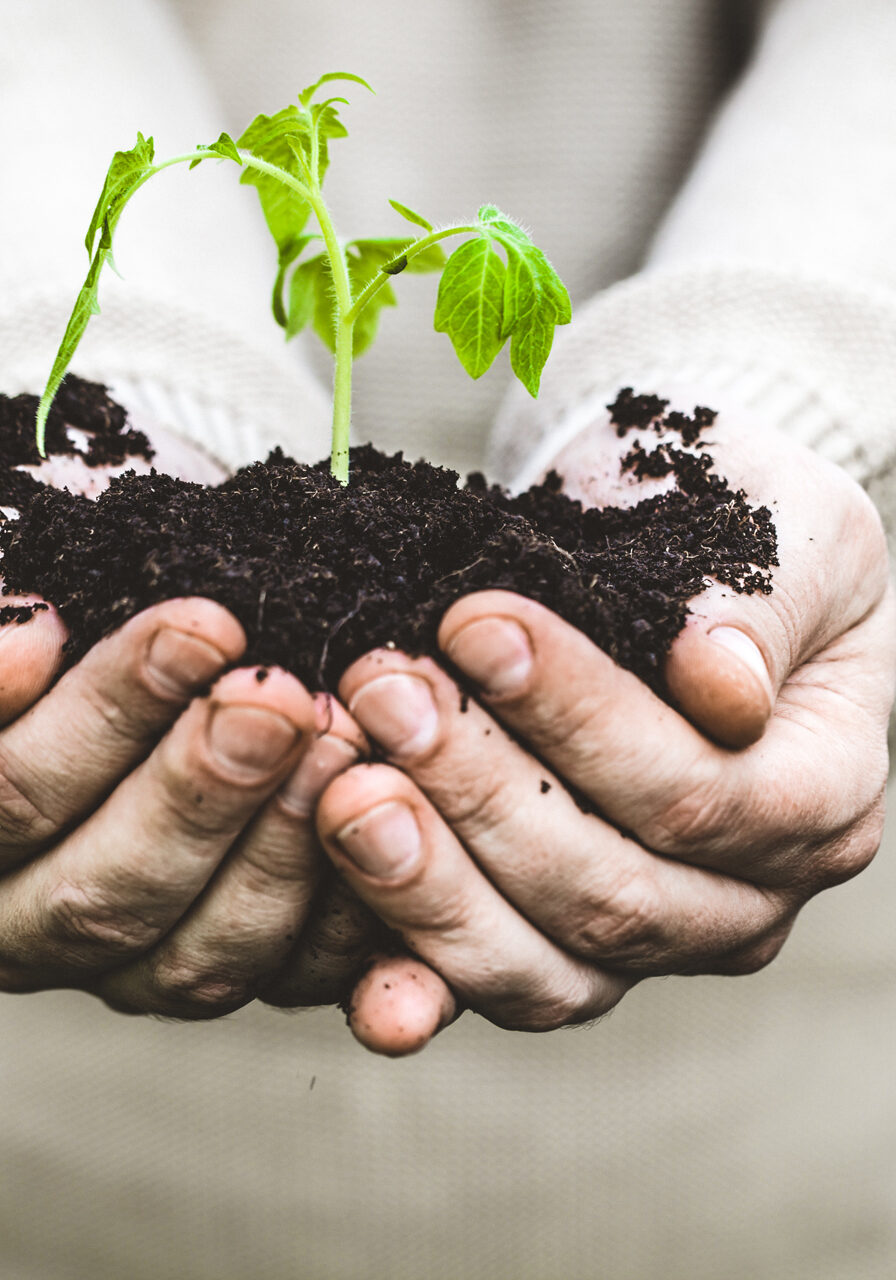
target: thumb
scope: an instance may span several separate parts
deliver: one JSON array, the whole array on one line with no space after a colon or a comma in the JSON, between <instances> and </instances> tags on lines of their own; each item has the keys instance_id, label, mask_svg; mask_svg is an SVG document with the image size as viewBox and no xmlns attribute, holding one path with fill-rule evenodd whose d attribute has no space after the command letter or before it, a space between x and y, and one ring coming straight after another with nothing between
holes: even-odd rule
<instances>
[{"instance_id":1,"label":"thumb","mask_svg":"<svg viewBox=\"0 0 896 1280\"><path fill-rule=\"evenodd\" d=\"M747 747L761 737L772 714L779 686L789 673L787 669L775 670L778 665L753 628L744 619L693 614L671 649L666 665L666 685L681 710L694 724L723 745L734 748Z\"/></svg>"},{"instance_id":2,"label":"thumb","mask_svg":"<svg viewBox=\"0 0 896 1280\"><path fill-rule=\"evenodd\" d=\"M67 629L53 608L49 606L38 610L28 617L24 609L22 618L0 624L0 725L6 724L21 714L47 690L58 672L62 662L62 649L67 636ZM14 609L44 603L38 596L0 596L0 608Z\"/></svg>"}]
</instances>

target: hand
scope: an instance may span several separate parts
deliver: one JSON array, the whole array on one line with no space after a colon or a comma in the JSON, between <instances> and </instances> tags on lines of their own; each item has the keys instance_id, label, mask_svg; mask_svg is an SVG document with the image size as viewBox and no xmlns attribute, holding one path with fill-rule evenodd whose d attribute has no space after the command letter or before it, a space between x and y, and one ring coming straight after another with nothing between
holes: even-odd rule
<instances>
[{"instance_id":1,"label":"hand","mask_svg":"<svg viewBox=\"0 0 896 1280\"><path fill-rule=\"evenodd\" d=\"M503 1026L538 1030L597 1017L645 975L668 973L744 973L766 965L780 949L801 906L814 894L855 874L872 858L880 837L886 771L886 730L894 683L894 611L880 522L863 493L842 472L788 440L768 434L740 439L732 423L720 420L709 434L717 470L757 501L773 504L782 560L771 596L742 596L714 585L699 600L667 663L668 681L680 710L665 704L582 636L539 605L506 592L487 592L459 601L444 618L439 641L447 657L480 692L464 713L456 684L435 663L385 651L363 659L347 672L339 692L355 719L384 749L391 764L346 772L328 788L319 807L319 830L329 853L355 889L402 938L418 960L392 959L389 979L373 968L353 999L353 1029L366 1044L389 1053L420 1047L455 1012L454 997ZM619 444L607 421L574 443L555 463L573 494L591 502L643 496L646 487L615 479ZM416 1035L395 1036L397 1002L412 985L402 966L429 964L429 990L406 1000Z\"/></svg>"},{"instance_id":2,"label":"hand","mask_svg":"<svg viewBox=\"0 0 896 1280\"><path fill-rule=\"evenodd\" d=\"M312 696L290 675L273 669L261 683L253 670L223 670L238 661L246 640L235 619L210 600L175 600L146 611L99 644L56 683L66 631L52 608L0 631L0 755L0 988L12 992L70 985L94 992L118 1009L194 1018L216 1016L252 999L258 986L278 975L271 995L301 1003L338 999L376 934L372 915L338 885L328 887L311 815L317 795L330 779L364 754L365 740L335 700ZM114 469L87 469L76 460L55 458L41 467L41 478L96 492ZM221 478L203 457L166 440L157 460L187 478Z\"/></svg>"}]
</instances>

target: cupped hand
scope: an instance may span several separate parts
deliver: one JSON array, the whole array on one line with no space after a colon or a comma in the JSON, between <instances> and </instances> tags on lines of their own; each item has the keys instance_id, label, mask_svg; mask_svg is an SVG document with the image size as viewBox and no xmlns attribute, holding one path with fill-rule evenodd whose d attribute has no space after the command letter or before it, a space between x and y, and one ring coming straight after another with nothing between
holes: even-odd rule
<instances>
[{"instance_id":1,"label":"cupped hand","mask_svg":"<svg viewBox=\"0 0 896 1280\"><path fill-rule=\"evenodd\" d=\"M251 999L266 982L283 1003L318 1003L342 996L375 934L372 915L340 885L329 885L312 818L315 800L329 781L365 753L364 737L333 698L312 695L283 670L232 669L246 648L242 628L226 610L205 599L168 600L135 617L58 679L66 630L52 607L0 629L0 802L0 990L22 992L66 985L91 991L122 1011L199 1018L226 1013ZM51 459L39 473L44 480L96 493L113 469L88 469L72 459ZM187 479L220 479L209 460L166 439L156 460Z\"/></svg>"},{"instance_id":2,"label":"cupped hand","mask_svg":"<svg viewBox=\"0 0 896 1280\"><path fill-rule=\"evenodd\" d=\"M800 909L812 895L861 871L877 849L883 821L887 721L893 699L896 629L883 532L867 497L839 469L774 433L740 436L736 420L719 420L707 435L718 471L774 512L781 555L771 594L746 596L714 584L700 597L667 662L670 706L546 608L507 592L485 592L459 601L446 615L439 634L443 653L477 692L469 702L437 663L384 650L367 656L347 671L340 692L353 717L383 749L389 763L346 771L323 795L318 827L331 858L360 896L401 936L416 959L391 959L389 973L372 968L354 995L354 1032L370 1047L393 1053L419 1048L465 1004L502 1026L539 1030L596 1017L646 975L753 972L776 956ZM638 499L647 487L617 477L620 445L607 420L575 441L554 463L573 495L589 503ZM413 1034L397 1035L395 1006L404 994Z\"/></svg>"}]
</instances>

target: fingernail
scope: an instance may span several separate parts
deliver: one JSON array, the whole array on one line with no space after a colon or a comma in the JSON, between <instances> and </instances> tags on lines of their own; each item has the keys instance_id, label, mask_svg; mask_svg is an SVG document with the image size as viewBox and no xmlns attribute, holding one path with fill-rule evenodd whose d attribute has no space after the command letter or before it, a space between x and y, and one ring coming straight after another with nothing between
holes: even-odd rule
<instances>
[{"instance_id":1,"label":"fingernail","mask_svg":"<svg viewBox=\"0 0 896 1280\"><path fill-rule=\"evenodd\" d=\"M492 617L476 620L466 625L450 639L446 647L446 654L457 667L481 686L485 694L493 696L505 696L524 692L533 666L533 655L530 640L523 628L509 619Z\"/></svg>"},{"instance_id":2,"label":"fingernail","mask_svg":"<svg viewBox=\"0 0 896 1280\"><path fill-rule=\"evenodd\" d=\"M344 852L363 872L382 878L394 878L411 870L421 856L421 840L419 827L415 816L409 806L400 802L390 801L373 809L341 830L335 837Z\"/></svg>"},{"instance_id":3,"label":"fingernail","mask_svg":"<svg viewBox=\"0 0 896 1280\"><path fill-rule=\"evenodd\" d=\"M170 692L179 696L186 696L206 683L221 671L226 664L226 658L215 646L202 639L171 627L162 627L152 638L146 657L146 665L153 678Z\"/></svg>"},{"instance_id":4,"label":"fingernail","mask_svg":"<svg viewBox=\"0 0 896 1280\"><path fill-rule=\"evenodd\" d=\"M306 818L310 816L321 794L331 780L360 759L357 749L345 740L335 736L322 737L314 743L280 790L279 795L284 806L297 817Z\"/></svg>"},{"instance_id":5,"label":"fingernail","mask_svg":"<svg viewBox=\"0 0 896 1280\"><path fill-rule=\"evenodd\" d=\"M708 634L709 639L718 644L736 656L760 681L764 688L771 689L771 679L764 659L757 645L746 633L736 628L725 625L721 625L712 629Z\"/></svg>"},{"instance_id":6,"label":"fingernail","mask_svg":"<svg viewBox=\"0 0 896 1280\"><path fill-rule=\"evenodd\" d=\"M438 728L438 713L429 683L421 677L396 672L380 676L361 687L349 703L348 709L365 730L390 754L415 755L424 751L435 739Z\"/></svg>"},{"instance_id":7,"label":"fingernail","mask_svg":"<svg viewBox=\"0 0 896 1280\"><path fill-rule=\"evenodd\" d=\"M297 743L300 733L292 722L277 712L259 707L227 703L213 705L207 731L208 741L211 752L221 764L247 775L250 781L255 774L259 781L282 763Z\"/></svg>"}]
</instances>

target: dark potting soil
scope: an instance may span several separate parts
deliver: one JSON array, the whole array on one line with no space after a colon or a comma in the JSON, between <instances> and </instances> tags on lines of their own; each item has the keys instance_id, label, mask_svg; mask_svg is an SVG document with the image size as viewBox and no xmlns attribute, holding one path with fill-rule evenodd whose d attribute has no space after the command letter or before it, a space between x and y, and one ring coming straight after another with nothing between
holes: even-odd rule
<instances>
[{"instance_id":1,"label":"dark potting soil","mask_svg":"<svg viewBox=\"0 0 896 1280\"><path fill-rule=\"evenodd\" d=\"M95 501L45 486L16 467L39 460L32 440L36 396L0 397L0 505L17 507L21 517L0 521L0 543L7 592L34 592L53 602L70 630L67 657L72 664L93 644L143 608L167 598L198 594L222 603L239 619L249 639L244 664L279 665L293 672L310 688L334 689L345 666L371 648L390 643L410 653L437 653L436 634L441 615L458 596L489 587L518 591L553 609L662 694L662 661L688 613L688 603L711 577L741 592L768 591L777 549L769 509L753 507L714 472L702 438L716 416L708 409L665 414L668 401L624 389L610 409L619 435L640 431L622 465L638 477L675 475L674 488L629 508L586 509L563 494L557 474L516 497L475 474L460 488L455 472L362 446L351 451L351 483L345 488L329 475L328 463L301 465L277 450L213 488L157 475L122 475ZM48 451L82 455L90 466L151 453L147 440L127 426L126 416L101 387L69 375L49 416ZM653 432L676 435L683 445L645 443ZM88 433L87 444L72 444L65 423Z\"/></svg>"}]
</instances>

